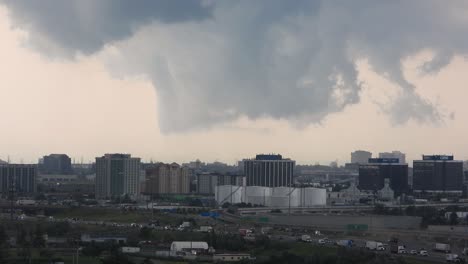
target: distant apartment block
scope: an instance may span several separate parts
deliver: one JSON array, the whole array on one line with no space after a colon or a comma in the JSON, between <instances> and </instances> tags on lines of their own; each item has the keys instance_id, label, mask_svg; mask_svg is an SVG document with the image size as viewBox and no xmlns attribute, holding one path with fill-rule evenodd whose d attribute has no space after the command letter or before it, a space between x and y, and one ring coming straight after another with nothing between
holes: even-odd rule
<instances>
[{"instance_id":1,"label":"distant apartment block","mask_svg":"<svg viewBox=\"0 0 468 264\"><path fill-rule=\"evenodd\" d=\"M366 164L371 157L372 159L372 153L368 151L360 150L358 150L351 153L351 163L358 164Z\"/></svg>"},{"instance_id":2,"label":"distant apartment block","mask_svg":"<svg viewBox=\"0 0 468 264\"><path fill-rule=\"evenodd\" d=\"M10 191L14 190L15 195L27 194L31 194L36 192L37 180L37 165L29 164L0 164L0 192L3 195L7 195Z\"/></svg>"},{"instance_id":3,"label":"distant apartment block","mask_svg":"<svg viewBox=\"0 0 468 264\"><path fill-rule=\"evenodd\" d=\"M454 160L454 156L444 155L423 155L422 160L417 160L413 161L413 191L438 192L463 192L463 162L459 160Z\"/></svg>"},{"instance_id":4,"label":"distant apartment block","mask_svg":"<svg viewBox=\"0 0 468 264\"><path fill-rule=\"evenodd\" d=\"M95 181L96 185L96 198L108 198L126 195L135 198L139 195L140 158L131 157L129 154L105 154L104 156L96 158L96 177Z\"/></svg>"},{"instance_id":5,"label":"distant apartment block","mask_svg":"<svg viewBox=\"0 0 468 264\"><path fill-rule=\"evenodd\" d=\"M153 166L146 169L146 173L145 194L186 194L190 193L190 170L188 167L182 166L176 163L168 164L158 163Z\"/></svg>"},{"instance_id":6,"label":"distant apartment block","mask_svg":"<svg viewBox=\"0 0 468 264\"><path fill-rule=\"evenodd\" d=\"M269 155L262 154L258 155L257 154L255 159L249 159L243 160L244 166L244 173L246 177L246 186L253 186L278 187L285 186L291 186L295 183L293 178L294 174L295 161L289 159L285 159L280 155Z\"/></svg>"},{"instance_id":7,"label":"distant apartment block","mask_svg":"<svg viewBox=\"0 0 468 264\"><path fill-rule=\"evenodd\" d=\"M71 161L71 159L65 154L51 154L47 156L45 156L40 160L43 161L39 163L39 169L41 174L50 174L65 175L72 174L73 172Z\"/></svg>"}]
</instances>

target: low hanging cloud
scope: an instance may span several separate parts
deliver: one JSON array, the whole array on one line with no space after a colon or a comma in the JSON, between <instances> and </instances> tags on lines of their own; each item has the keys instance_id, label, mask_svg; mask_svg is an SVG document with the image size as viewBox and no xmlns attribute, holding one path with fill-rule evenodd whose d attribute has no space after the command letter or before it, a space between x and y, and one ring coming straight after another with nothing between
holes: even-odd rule
<instances>
[{"instance_id":1,"label":"low hanging cloud","mask_svg":"<svg viewBox=\"0 0 468 264\"><path fill-rule=\"evenodd\" d=\"M358 77L357 61L366 59L373 70L399 86L402 92L385 109L397 125L412 119L423 122L438 122L445 118L433 103L419 96L414 85L404 77L401 61L424 50L430 50L435 56L419 68L424 74L432 74L446 66L454 56L468 54L468 4L464 1L415 0L411 1L382 1L368 0L346 1L284 1L280 0L246 1L95 1L89 0L51 1L4 0L15 26L29 30L31 44L46 54L81 54L96 55L104 59L112 72L124 75L144 75L152 82L158 94L159 120L162 132L177 132L206 127L246 116L252 119L267 117L290 120L295 124L303 125L321 121L331 113L342 111L345 107L359 102L362 85Z\"/></svg>"}]
</instances>

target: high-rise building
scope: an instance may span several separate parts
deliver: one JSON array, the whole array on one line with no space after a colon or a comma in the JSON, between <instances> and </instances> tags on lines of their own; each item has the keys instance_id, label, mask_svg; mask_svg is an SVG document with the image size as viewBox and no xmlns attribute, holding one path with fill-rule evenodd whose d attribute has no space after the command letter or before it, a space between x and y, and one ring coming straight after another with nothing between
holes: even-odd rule
<instances>
[{"instance_id":1,"label":"high-rise building","mask_svg":"<svg viewBox=\"0 0 468 264\"><path fill-rule=\"evenodd\" d=\"M66 154L49 154L51 155L45 156L43 158L39 164L39 169L42 174L68 175L73 173L72 167L71 160Z\"/></svg>"},{"instance_id":2,"label":"high-rise building","mask_svg":"<svg viewBox=\"0 0 468 264\"><path fill-rule=\"evenodd\" d=\"M201 194L210 195L215 194L215 187L224 185L243 186L243 179L244 179L243 175L226 174L216 173L201 173L197 175L197 193Z\"/></svg>"},{"instance_id":3,"label":"high-rise building","mask_svg":"<svg viewBox=\"0 0 468 264\"><path fill-rule=\"evenodd\" d=\"M20 194L31 194L36 192L37 180L37 165L29 164L0 164L0 192L3 195L7 195L10 191L14 190L15 195Z\"/></svg>"},{"instance_id":4,"label":"high-rise building","mask_svg":"<svg viewBox=\"0 0 468 264\"><path fill-rule=\"evenodd\" d=\"M358 150L351 153L351 163L358 164L366 164L371 157L372 159L372 153L367 151L362 150Z\"/></svg>"},{"instance_id":5,"label":"high-rise building","mask_svg":"<svg viewBox=\"0 0 468 264\"><path fill-rule=\"evenodd\" d=\"M423 155L422 160L417 160L413 161L413 191L423 191L430 192L434 191L453 192L461 192L463 189L463 162L455 160L453 156L443 155Z\"/></svg>"},{"instance_id":6,"label":"high-rise building","mask_svg":"<svg viewBox=\"0 0 468 264\"><path fill-rule=\"evenodd\" d=\"M181 166L176 163L168 164L158 163L153 166L146 169L146 173L145 194L186 194L190 193L190 169L185 166Z\"/></svg>"},{"instance_id":7,"label":"high-rise building","mask_svg":"<svg viewBox=\"0 0 468 264\"><path fill-rule=\"evenodd\" d=\"M406 164L406 155L403 153L399 151L394 151L390 152L383 152L379 153L379 158L388 159L398 159L399 161L399 163Z\"/></svg>"},{"instance_id":8,"label":"high-rise building","mask_svg":"<svg viewBox=\"0 0 468 264\"><path fill-rule=\"evenodd\" d=\"M368 160L368 164L363 164L359 166L359 184L358 188L361 190L366 190L377 191L382 189L385 185L385 181L387 178L390 182L390 187L395 193L395 195L399 195L408 192L408 165L399 163L398 159L390 159L372 158Z\"/></svg>"},{"instance_id":9,"label":"high-rise building","mask_svg":"<svg viewBox=\"0 0 468 264\"><path fill-rule=\"evenodd\" d=\"M294 173L295 161L288 159L283 159L281 155L266 155L263 154L257 155L255 159L248 159L244 160L244 173L246 177L246 186L262 186L269 187L292 186L294 183L293 179Z\"/></svg>"},{"instance_id":10,"label":"high-rise building","mask_svg":"<svg viewBox=\"0 0 468 264\"><path fill-rule=\"evenodd\" d=\"M96 198L107 198L128 195L133 198L137 197L139 193L140 158L131 157L129 154L105 154L104 156L96 158Z\"/></svg>"}]
</instances>

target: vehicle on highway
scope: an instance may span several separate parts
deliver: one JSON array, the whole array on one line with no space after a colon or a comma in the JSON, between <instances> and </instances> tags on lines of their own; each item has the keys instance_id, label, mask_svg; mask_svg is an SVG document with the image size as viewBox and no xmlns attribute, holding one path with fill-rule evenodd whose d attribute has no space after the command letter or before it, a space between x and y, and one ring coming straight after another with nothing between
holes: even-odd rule
<instances>
[{"instance_id":1,"label":"vehicle on highway","mask_svg":"<svg viewBox=\"0 0 468 264\"><path fill-rule=\"evenodd\" d=\"M366 241L366 249L380 251L385 251L385 246L384 248L383 243L374 241Z\"/></svg>"},{"instance_id":2,"label":"vehicle on highway","mask_svg":"<svg viewBox=\"0 0 468 264\"><path fill-rule=\"evenodd\" d=\"M410 253L412 255L416 255L419 253L415 250L411 250Z\"/></svg>"},{"instance_id":3,"label":"vehicle on highway","mask_svg":"<svg viewBox=\"0 0 468 264\"><path fill-rule=\"evenodd\" d=\"M449 253L451 252L451 248L449 244L440 243L436 243L434 246L433 250L436 251L440 252Z\"/></svg>"},{"instance_id":4,"label":"vehicle on highway","mask_svg":"<svg viewBox=\"0 0 468 264\"><path fill-rule=\"evenodd\" d=\"M346 247L352 247L353 245L353 240L338 240L337 242L336 240L336 245Z\"/></svg>"},{"instance_id":5,"label":"vehicle on highway","mask_svg":"<svg viewBox=\"0 0 468 264\"><path fill-rule=\"evenodd\" d=\"M302 235L301 237L301 241L304 242L312 242L311 236L309 235Z\"/></svg>"},{"instance_id":6,"label":"vehicle on highway","mask_svg":"<svg viewBox=\"0 0 468 264\"><path fill-rule=\"evenodd\" d=\"M446 262L460 263L464 262L464 260L460 258L457 254L446 254Z\"/></svg>"},{"instance_id":7,"label":"vehicle on highway","mask_svg":"<svg viewBox=\"0 0 468 264\"><path fill-rule=\"evenodd\" d=\"M428 252L426 251L428 250L420 250L419 255L422 256L429 256Z\"/></svg>"},{"instance_id":8,"label":"vehicle on highway","mask_svg":"<svg viewBox=\"0 0 468 264\"><path fill-rule=\"evenodd\" d=\"M407 254L407 252L404 246L398 246L398 254Z\"/></svg>"},{"instance_id":9,"label":"vehicle on highway","mask_svg":"<svg viewBox=\"0 0 468 264\"><path fill-rule=\"evenodd\" d=\"M326 240L324 239L319 239L318 242L320 245L325 245L326 244Z\"/></svg>"}]
</instances>

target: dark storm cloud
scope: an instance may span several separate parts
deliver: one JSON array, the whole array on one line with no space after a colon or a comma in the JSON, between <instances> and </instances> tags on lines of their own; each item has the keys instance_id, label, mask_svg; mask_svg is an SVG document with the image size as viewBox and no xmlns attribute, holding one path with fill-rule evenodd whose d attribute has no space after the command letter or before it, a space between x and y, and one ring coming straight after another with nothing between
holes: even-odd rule
<instances>
[{"instance_id":1,"label":"dark storm cloud","mask_svg":"<svg viewBox=\"0 0 468 264\"><path fill-rule=\"evenodd\" d=\"M157 90L161 129L166 132L181 131L208 126L246 116L252 119L264 117L290 120L299 126L321 121L331 113L342 111L345 107L359 102L362 84L358 78L357 61L366 60L373 70L399 86L402 90L390 103L382 106L396 124L404 123L411 119L423 122L437 122L446 118L431 102L419 96L414 85L403 75L402 62L421 51L428 50L434 54L433 59L419 66L424 75L437 72L448 64L454 56L468 54L468 4L464 1L415 0L411 1L380 1L370 0L342 1L279 1L152 1L136 6L130 4L143 2L125 1L46 1L47 8L38 5L39 1L12 1L6 2L18 26L28 29L33 43L50 52L56 49L74 52L79 51L87 53L98 52L107 62L111 71L124 75L143 74L151 80ZM109 42L112 47L102 49Z\"/></svg>"},{"instance_id":2,"label":"dark storm cloud","mask_svg":"<svg viewBox=\"0 0 468 264\"><path fill-rule=\"evenodd\" d=\"M15 22L18 26L26 28L32 35L33 41L37 34L42 34L64 50L73 52L78 51L85 53L92 53L102 48L105 44L128 37L141 26L154 20L169 23L207 19L211 14L211 6L203 5L201 0L185 0L181 1L167 0L139 0L135 1L127 0L44 0L37 1L23 0L4 0L2 1L8 7ZM47 47L38 47L47 53Z\"/></svg>"}]
</instances>

